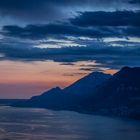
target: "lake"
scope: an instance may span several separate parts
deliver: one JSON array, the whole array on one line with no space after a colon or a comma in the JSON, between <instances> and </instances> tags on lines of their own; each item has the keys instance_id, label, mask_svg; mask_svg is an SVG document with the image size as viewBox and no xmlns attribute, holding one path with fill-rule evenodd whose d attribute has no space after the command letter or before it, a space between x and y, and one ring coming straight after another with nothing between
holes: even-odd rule
<instances>
[{"instance_id":1,"label":"lake","mask_svg":"<svg viewBox=\"0 0 140 140\"><path fill-rule=\"evenodd\" d=\"M61 111L54 111L43 109L32 109L20 108L16 108L5 106L0 106L0 140L139 140L140 138L140 121L133 120L129 119L125 119L109 117L89 115L76 113L77 112Z\"/></svg>"}]
</instances>

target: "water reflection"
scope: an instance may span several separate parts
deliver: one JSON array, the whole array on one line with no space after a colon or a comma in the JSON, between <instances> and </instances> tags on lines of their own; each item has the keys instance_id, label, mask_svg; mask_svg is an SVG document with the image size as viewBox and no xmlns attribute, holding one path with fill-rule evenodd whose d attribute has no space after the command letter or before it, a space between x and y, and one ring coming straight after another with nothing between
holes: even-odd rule
<instances>
[{"instance_id":1,"label":"water reflection","mask_svg":"<svg viewBox=\"0 0 140 140\"><path fill-rule=\"evenodd\" d=\"M140 122L138 121L131 120L127 119L122 119L105 117L89 115L86 115L73 112L59 111L53 111L42 109L28 109L18 108L4 107L0 107L0 140L139 140L140 136Z\"/></svg>"}]
</instances>

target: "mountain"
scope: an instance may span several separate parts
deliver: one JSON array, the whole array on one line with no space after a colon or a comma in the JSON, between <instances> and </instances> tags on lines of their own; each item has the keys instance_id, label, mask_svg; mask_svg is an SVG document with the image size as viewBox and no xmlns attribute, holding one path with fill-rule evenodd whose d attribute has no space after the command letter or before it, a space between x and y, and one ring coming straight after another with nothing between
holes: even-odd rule
<instances>
[{"instance_id":1,"label":"mountain","mask_svg":"<svg viewBox=\"0 0 140 140\"><path fill-rule=\"evenodd\" d=\"M71 85L62 90L58 87L57 87L45 92L42 94L38 96L35 96L28 100L24 102L18 102L12 105L12 106L27 107L40 107L54 109L58 110L59 109L66 109L73 110L77 108L82 105L86 97L87 99L88 97L88 95L92 94L96 87L104 82L112 76L110 74L106 74L99 72L94 72L82 78Z\"/></svg>"},{"instance_id":2,"label":"mountain","mask_svg":"<svg viewBox=\"0 0 140 140\"><path fill-rule=\"evenodd\" d=\"M80 111L84 109L88 103L89 102L85 102L87 101L85 100L89 98L91 94L94 95L94 92L98 86L102 84L110 78L111 78L111 75L110 74L106 74L101 72L93 72L88 75L84 77L67 87L62 91L65 93L65 94L67 102L64 106L66 106L67 109L68 105L70 109L73 110L80 110Z\"/></svg>"},{"instance_id":3,"label":"mountain","mask_svg":"<svg viewBox=\"0 0 140 140\"><path fill-rule=\"evenodd\" d=\"M58 87L52 89L44 93L39 96L32 97L32 98L26 101L20 102L18 102L12 106L21 107L39 107L58 110L71 110L86 113L91 113L103 115L113 115L118 116L135 118L140 119L140 67L133 67L135 68L126 67L122 68L122 69L112 76L110 75L98 72L94 72L88 75L77 81L71 85L63 89L61 89Z\"/></svg>"},{"instance_id":4,"label":"mountain","mask_svg":"<svg viewBox=\"0 0 140 140\"><path fill-rule=\"evenodd\" d=\"M11 106L9 105L13 104L17 102L26 101L26 99L0 99L0 106Z\"/></svg>"},{"instance_id":5,"label":"mountain","mask_svg":"<svg viewBox=\"0 0 140 140\"><path fill-rule=\"evenodd\" d=\"M71 85L65 88L64 91L64 92L72 94L76 96L82 96L86 94L91 93L96 87L97 86L99 85L111 77L111 75L109 74L105 74L101 72L92 72L92 73L77 81Z\"/></svg>"},{"instance_id":6,"label":"mountain","mask_svg":"<svg viewBox=\"0 0 140 140\"><path fill-rule=\"evenodd\" d=\"M12 106L19 107L33 107L46 108L57 109L55 108L59 109L58 108L64 97L63 90L58 87L54 88L53 88L45 92L38 96L34 96L30 99L22 102L17 102L13 104L12 105Z\"/></svg>"},{"instance_id":7,"label":"mountain","mask_svg":"<svg viewBox=\"0 0 140 140\"><path fill-rule=\"evenodd\" d=\"M98 112L104 114L110 114L120 116L138 118L140 119L140 67L131 68L127 67L125 67L111 77L107 82L103 84L97 89L96 93L92 94L93 95L89 98L88 102L90 102L89 108L92 108L94 112ZM93 103L94 101L94 105Z\"/></svg>"}]
</instances>

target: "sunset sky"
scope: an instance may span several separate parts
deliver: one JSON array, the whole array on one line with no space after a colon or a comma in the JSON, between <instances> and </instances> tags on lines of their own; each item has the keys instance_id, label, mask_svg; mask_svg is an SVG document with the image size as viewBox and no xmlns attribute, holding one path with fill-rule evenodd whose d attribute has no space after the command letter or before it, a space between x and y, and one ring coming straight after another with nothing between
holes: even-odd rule
<instances>
[{"instance_id":1,"label":"sunset sky","mask_svg":"<svg viewBox=\"0 0 140 140\"><path fill-rule=\"evenodd\" d=\"M93 71L99 71L112 74L119 70L122 66L140 66L140 0L0 0L0 98L29 98L34 95L37 95L53 87L58 86L63 88L89 73Z\"/></svg>"}]
</instances>

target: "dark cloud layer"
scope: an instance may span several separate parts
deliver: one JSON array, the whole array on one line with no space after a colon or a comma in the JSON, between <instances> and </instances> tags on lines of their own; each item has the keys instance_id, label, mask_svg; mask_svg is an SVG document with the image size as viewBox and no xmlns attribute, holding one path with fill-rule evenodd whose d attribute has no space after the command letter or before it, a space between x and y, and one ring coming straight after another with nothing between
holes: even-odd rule
<instances>
[{"instance_id":1,"label":"dark cloud layer","mask_svg":"<svg viewBox=\"0 0 140 140\"><path fill-rule=\"evenodd\" d=\"M0 30L0 59L3 60L7 59L14 60L28 61L45 60L51 60L59 62L64 62L63 64L67 65L74 64L70 62L90 60L94 60L102 66L107 67L119 67L125 65L138 65L140 61L140 45L139 41L133 42L135 41L127 40L132 37L140 39L140 11L138 10L139 0L20 0L0 0L0 16L5 17L10 20L13 19L15 20L15 25L7 25L3 25ZM49 44L53 45L66 44L64 43L69 42L68 46L75 42L73 49L70 46L61 48L43 49L33 47L36 45ZM114 38L116 37L120 39L126 39L123 41L120 40L116 41L113 40L107 43L103 41L106 38ZM18 23L19 20L26 23L24 26ZM40 40L46 40L41 44ZM57 39L57 41L52 41L53 39ZM80 45L84 45L84 47L79 47ZM52 39L51 42L47 40ZM85 39L79 39L83 37Z\"/></svg>"},{"instance_id":2,"label":"dark cloud layer","mask_svg":"<svg viewBox=\"0 0 140 140\"><path fill-rule=\"evenodd\" d=\"M129 3L132 4L140 4L140 0L130 0Z\"/></svg>"},{"instance_id":3,"label":"dark cloud layer","mask_svg":"<svg viewBox=\"0 0 140 140\"><path fill-rule=\"evenodd\" d=\"M59 36L59 37L70 36L77 36L75 37L81 36L97 38L110 37L140 37L140 11L119 11L109 12L100 11L96 12L83 12L78 16L72 19L69 19L69 22L65 23L58 23L38 24L34 24L23 27L16 25L11 25L3 26L1 33L5 36L8 36L21 38L38 39L42 39L50 37L54 37Z\"/></svg>"},{"instance_id":4,"label":"dark cloud layer","mask_svg":"<svg viewBox=\"0 0 140 140\"><path fill-rule=\"evenodd\" d=\"M91 11L98 10L105 10L110 9L108 10L125 9L123 10L131 9L135 9L136 5L134 7L131 3L137 2L133 0L133 1L129 3L129 0L0 0L0 15L3 16L8 16L8 17L20 20L26 23L35 22L41 23L48 22L65 18L68 18L71 13L75 13L83 9L88 10L93 10Z\"/></svg>"},{"instance_id":5,"label":"dark cloud layer","mask_svg":"<svg viewBox=\"0 0 140 140\"><path fill-rule=\"evenodd\" d=\"M0 2L0 6L2 10L4 9L8 11L9 10L15 10L13 11L20 10L25 10L25 9L29 10L29 9L31 10L36 8L39 7L39 8L42 7L47 6L45 7L55 6L53 7L60 6L71 6L69 7L74 6L78 6L87 5L91 6L90 5L94 6L95 4L95 6L99 4L100 5L104 6L106 5L110 6L112 5L113 7L113 4L116 5L119 3L123 4L124 2L127 6L128 2L128 0L52 0L54 1L50 0L21 0L23 1L15 0L1 0Z\"/></svg>"},{"instance_id":6,"label":"dark cloud layer","mask_svg":"<svg viewBox=\"0 0 140 140\"><path fill-rule=\"evenodd\" d=\"M87 26L85 27L90 26L140 26L140 11L121 11L109 12L100 11L96 12L84 12L80 14L80 15L75 18L71 19L71 23L75 25L82 26Z\"/></svg>"},{"instance_id":7,"label":"dark cloud layer","mask_svg":"<svg viewBox=\"0 0 140 140\"><path fill-rule=\"evenodd\" d=\"M71 36L80 37L80 36L97 38L112 37L140 37L140 28L138 27L134 27L130 26L126 27L119 27L115 28L111 27L101 27L87 28L83 28L71 25L57 24L49 24L45 25L29 25L25 27L13 26L4 26L2 31L0 32L5 36L15 37L19 38L36 39L44 39L50 37L55 37L59 38L60 35L60 39L63 36Z\"/></svg>"},{"instance_id":8,"label":"dark cloud layer","mask_svg":"<svg viewBox=\"0 0 140 140\"><path fill-rule=\"evenodd\" d=\"M140 59L140 47L136 47L132 46L127 48L121 47L115 47L109 46L109 45L103 48L102 47L100 48L94 46L82 47L78 47L70 48L72 47L62 48L41 49L39 48L21 48L9 45L3 46L1 44L0 49L0 54L3 54L4 57L1 57L1 60L6 60L4 59L11 60L30 61L38 61L51 60L59 62L73 62L91 60L95 60L96 62L101 64L101 66L114 68L118 68L124 65L130 65L134 66L135 65L139 65ZM72 64L70 63L65 63L68 64Z\"/></svg>"},{"instance_id":9,"label":"dark cloud layer","mask_svg":"<svg viewBox=\"0 0 140 140\"><path fill-rule=\"evenodd\" d=\"M4 26L3 29L3 34L6 35L15 37L19 37L32 38L39 39L44 38L49 36L49 37L58 35L69 36L87 36L100 37L107 36L105 35L111 36L112 34L109 35L109 31L108 33L102 32L102 33L97 29L92 29L94 30L81 28L80 27L76 27L72 25L60 24L47 24L45 25L29 25L23 28L18 26Z\"/></svg>"}]
</instances>

